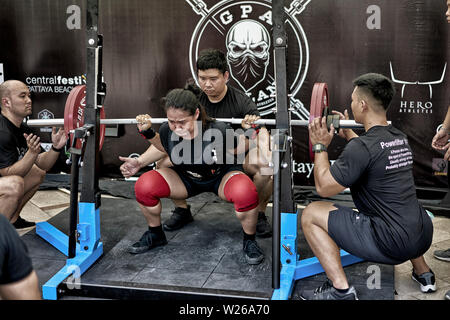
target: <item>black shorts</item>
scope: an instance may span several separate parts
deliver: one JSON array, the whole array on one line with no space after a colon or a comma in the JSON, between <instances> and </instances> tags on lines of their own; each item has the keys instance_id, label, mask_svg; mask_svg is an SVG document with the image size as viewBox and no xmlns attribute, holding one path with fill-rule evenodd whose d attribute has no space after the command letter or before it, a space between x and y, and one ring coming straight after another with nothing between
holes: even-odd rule
<instances>
[{"instance_id":1,"label":"black shorts","mask_svg":"<svg viewBox=\"0 0 450 320\"><path fill-rule=\"evenodd\" d=\"M191 177L183 171L179 169L175 166L171 167L179 176L185 186L188 193L188 198L189 198L204 192L212 192L218 195L218 190L223 177L229 172L233 171L237 171L244 172L242 165L232 165L222 169L218 175L211 179L207 180L198 180Z\"/></svg>"},{"instance_id":2,"label":"black shorts","mask_svg":"<svg viewBox=\"0 0 450 320\"><path fill-rule=\"evenodd\" d=\"M375 237L372 230L371 221L369 217L350 208L336 204L333 205L338 209L331 211L330 210L328 222L328 233L340 248L358 257L368 261L385 264L394 265L402 263L410 259L397 259L390 256L381 251L377 245L379 240Z\"/></svg>"}]
</instances>

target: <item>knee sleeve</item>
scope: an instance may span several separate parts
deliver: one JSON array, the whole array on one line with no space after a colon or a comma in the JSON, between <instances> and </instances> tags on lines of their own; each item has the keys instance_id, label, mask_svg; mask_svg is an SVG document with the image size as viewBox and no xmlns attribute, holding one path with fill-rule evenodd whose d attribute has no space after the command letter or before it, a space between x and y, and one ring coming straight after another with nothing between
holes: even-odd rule
<instances>
[{"instance_id":1,"label":"knee sleeve","mask_svg":"<svg viewBox=\"0 0 450 320\"><path fill-rule=\"evenodd\" d=\"M143 174L137 181L135 185L135 190L136 200L141 204L145 206L152 207L156 206L161 198L169 197L170 193L170 188L166 181L161 174L154 170L152 170Z\"/></svg>"},{"instance_id":2,"label":"knee sleeve","mask_svg":"<svg viewBox=\"0 0 450 320\"><path fill-rule=\"evenodd\" d=\"M253 209L258 206L258 194L255 186L252 181L247 175L243 174L237 174L229 178L224 187L224 194L227 200L234 203L235 210L238 212L244 212Z\"/></svg>"}]
</instances>

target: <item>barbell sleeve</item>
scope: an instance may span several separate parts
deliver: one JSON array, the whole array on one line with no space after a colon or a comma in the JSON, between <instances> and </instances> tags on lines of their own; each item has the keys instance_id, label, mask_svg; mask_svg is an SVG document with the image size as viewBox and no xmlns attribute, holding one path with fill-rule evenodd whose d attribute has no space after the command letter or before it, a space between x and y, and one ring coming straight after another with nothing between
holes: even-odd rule
<instances>
[{"instance_id":1,"label":"barbell sleeve","mask_svg":"<svg viewBox=\"0 0 450 320\"><path fill-rule=\"evenodd\" d=\"M55 126L64 126L64 119L31 119L26 122L28 126L32 127ZM101 119L99 124L106 125L110 125L125 124L123 125L137 124L136 118L123 118L121 119ZM354 120L339 120L340 128L350 129L351 128L363 128L363 125L355 122ZM233 124L241 124L243 119L237 118L219 118L215 120L226 122ZM264 125L276 125L275 119L259 119L254 123ZM307 127L310 121L306 120L296 120L296 119L289 122L294 126L303 126ZM152 118L151 120L153 124L160 124L167 121L167 118ZM392 122L388 121L389 125Z\"/></svg>"},{"instance_id":2,"label":"barbell sleeve","mask_svg":"<svg viewBox=\"0 0 450 320\"><path fill-rule=\"evenodd\" d=\"M64 119L57 118L55 119L29 119L29 120L25 122L29 127L35 127L52 126L56 126L56 127L60 126L64 126Z\"/></svg>"}]
</instances>

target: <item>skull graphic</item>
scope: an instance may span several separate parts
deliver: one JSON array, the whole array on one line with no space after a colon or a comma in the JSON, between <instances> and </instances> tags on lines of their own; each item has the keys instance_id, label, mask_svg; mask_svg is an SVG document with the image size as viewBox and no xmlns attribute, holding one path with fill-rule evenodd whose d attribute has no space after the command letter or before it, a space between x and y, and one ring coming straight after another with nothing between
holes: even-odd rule
<instances>
[{"instance_id":1,"label":"skull graphic","mask_svg":"<svg viewBox=\"0 0 450 320\"><path fill-rule=\"evenodd\" d=\"M243 89L247 92L254 88L257 84L264 80L269 62L270 37L269 33L263 25L254 20L245 19L238 22L230 28L226 38L227 57L231 75Z\"/></svg>"}]
</instances>

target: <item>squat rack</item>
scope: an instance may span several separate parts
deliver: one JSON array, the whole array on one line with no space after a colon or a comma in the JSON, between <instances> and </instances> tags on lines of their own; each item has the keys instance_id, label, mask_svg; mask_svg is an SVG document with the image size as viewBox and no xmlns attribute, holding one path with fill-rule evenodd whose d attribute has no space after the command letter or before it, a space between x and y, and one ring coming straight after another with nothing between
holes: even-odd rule
<instances>
[{"instance_id":1,"label":"squat rack","mask_svg":"<svg viewBox=\"0 0 450 320\"><path fill-rule=\"evenodd\" d=\"M78 278L103 255L103 250L100 232L100 216L101 196L99 188L99 144L100 112L106 92L106 87L102 78L102 56L103 40L98 31L98 14L99 0L87 0L86 32L87 54L86 105L84 115L84 126L75 130L74 137L70 149L72 165L71 178L70 228L68 237L46 221L36 225L36 233L68 257L66 265L43 286L43 298L55 300L68 289L73 293L94 296L88 291L94 291L104 297L167 298L197 299L244 298L256 299L261 298L256 294L241 295L235 292L218 292L214 290L176 290L148 286L144 288L106 287L79 284L82 288L74 288L70 278ZM302 260L297 253L297 207L293 200L292 149L291 119L288 109L288 90L286 73L287 37L285 30L286 10L282 0L272 0L274 56L277 112L276 117L277 134L274 138L273 161L274 165L274 184L272 222L273 227L272 250L272 285L273 291L272 300L287 300L291 296L293 287L296 280L324 272L316 257ZM362 261L341 249L342 262L343 266ZM78 181L79 159L84 154L82 170L83 178L80 200L78 203ZM76 139L85 139L85 144L80 149L76 149Z\"/></svg>"}]
</instances>

